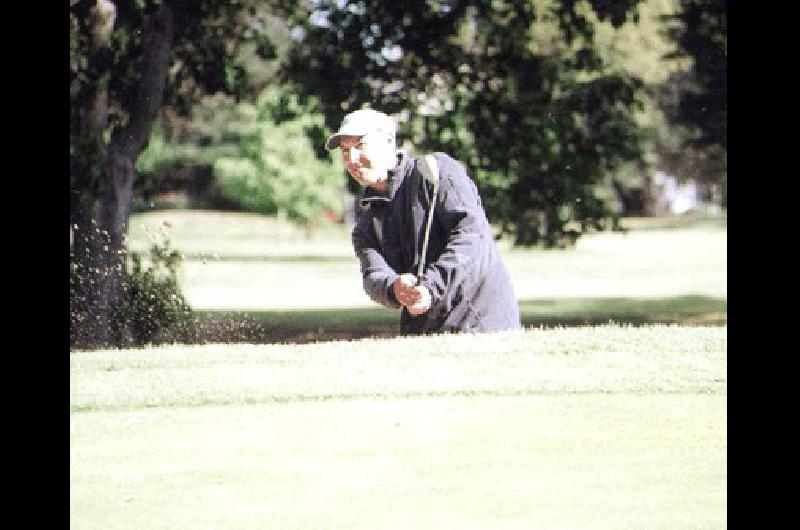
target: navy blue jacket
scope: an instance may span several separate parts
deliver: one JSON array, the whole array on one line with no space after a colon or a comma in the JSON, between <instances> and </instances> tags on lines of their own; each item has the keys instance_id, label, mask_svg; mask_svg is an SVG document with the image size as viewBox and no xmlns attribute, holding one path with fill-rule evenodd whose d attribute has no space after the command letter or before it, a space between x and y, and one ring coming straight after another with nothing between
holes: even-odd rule
<instances>
[{"instance_id":1,"label":"navy blue jacket","mask_svg":"<svg viewBox=\"0 0 800 530\"><path fill-rule=\"evenodd\" d=\"M508 272L500 256L476 187L461 165L444 153L434 153L439 167L439 185L422 282L432 293L432 307L425 313L414 318L403 308L401 316L401 333L412 334L457 331L498 331L520 327L519 307ZM416 275L424 237L426 218L434 188L425 180L417 168L417 159L403 156L397 168L389 174L389 193L383 196L370 188L366 189L360 203L361 207L352 236L354 250L360 261L364 289L371 299L389 308L402 308L394 295L393 284L400 274L409 273Z\"/></svg>"}]
</instances>

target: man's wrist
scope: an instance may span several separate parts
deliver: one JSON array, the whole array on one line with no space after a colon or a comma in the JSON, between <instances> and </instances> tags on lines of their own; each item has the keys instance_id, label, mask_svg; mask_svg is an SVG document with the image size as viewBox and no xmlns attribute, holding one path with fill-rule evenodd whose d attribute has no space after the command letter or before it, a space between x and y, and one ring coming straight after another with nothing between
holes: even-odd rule
<instances>
[{"instance_id":1,"label":"man's wrist","mask_svg":"<svg viewBox=\"0 0 800 530\"><path fill-rule=\"evenodd\" d=\"M396 281L399 277L399 275L395 273L387 279L387 299L392 305L397 307L401 306L400 302L397 299L394 290L394 286Z\"/></svg>"}]
</instances>

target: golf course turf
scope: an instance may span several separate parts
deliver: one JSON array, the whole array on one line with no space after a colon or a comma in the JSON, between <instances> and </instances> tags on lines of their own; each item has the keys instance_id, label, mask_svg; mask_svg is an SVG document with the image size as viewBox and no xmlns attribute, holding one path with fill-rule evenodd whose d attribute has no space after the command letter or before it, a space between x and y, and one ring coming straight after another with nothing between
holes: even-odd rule
<instances>
[{"instance_id":1,"label":"golf course turf","mask_svg":"<svg viewBox=\"0 0 800 530\"><path fill-rule=\"evenodd\" d=\"M727 330L724 326L608 325L489 334L380 339L292 345L217 344L71 353L70 488L71 528L346 528L351 529L450 528L649 528L722 528L726 527Z\"/></svg>"}]
</instances>

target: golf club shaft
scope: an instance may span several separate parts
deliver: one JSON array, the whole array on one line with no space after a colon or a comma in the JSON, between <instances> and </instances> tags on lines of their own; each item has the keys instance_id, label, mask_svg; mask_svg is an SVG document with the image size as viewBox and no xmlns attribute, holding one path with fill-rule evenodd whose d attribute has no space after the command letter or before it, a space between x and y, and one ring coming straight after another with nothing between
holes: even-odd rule
<instances>
[{"instance_id":1,"label":"golf club shaft","mask_svg":"<svg viewBox=\"0 0 800 530\"><path fill-rule=\"evenodd\" d=\"M426 224L426 228L424 236L422 252L418 266L417 277L417 285L421 282L422 275L424 270L428 245L430 231L436 202L436 198L438 187L435 186Z\"/></svg>"}]
</instances>

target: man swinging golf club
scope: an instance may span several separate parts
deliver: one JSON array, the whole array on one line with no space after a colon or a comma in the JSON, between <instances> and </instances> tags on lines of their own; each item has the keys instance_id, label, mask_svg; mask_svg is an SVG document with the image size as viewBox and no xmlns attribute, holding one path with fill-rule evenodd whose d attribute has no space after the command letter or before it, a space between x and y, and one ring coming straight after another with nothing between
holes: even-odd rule
<instances>
[{"instance_id":1,"label":"man swinging golf club","mask_svg":"<svg viewBox=\"0 0 800 530\"><path fill-rule=\"evenodd\" d=\"M326 141L327 150L341 149L344 164L352 178L364 187L352 240L355 252L360 261L364 289L371 299L389 308L402 308L400 326L402 334L413 334L468 331L483 332L520 328L519 308L508 272L500 256L476 187L461 165L445 153L433 153L416 159L396 150L396 123L387 114L370 109L361 109L346 115L339 130Z\"/></svg>"}]
</instances>

